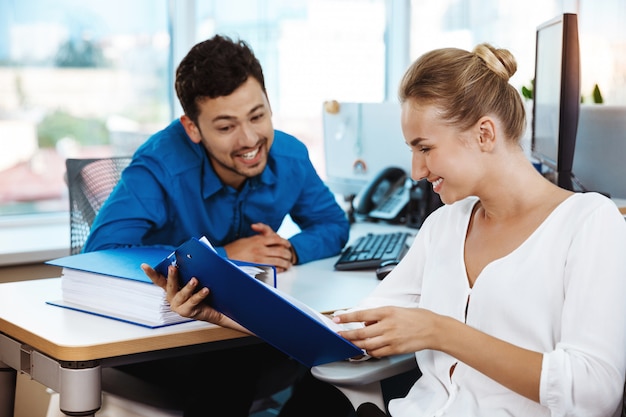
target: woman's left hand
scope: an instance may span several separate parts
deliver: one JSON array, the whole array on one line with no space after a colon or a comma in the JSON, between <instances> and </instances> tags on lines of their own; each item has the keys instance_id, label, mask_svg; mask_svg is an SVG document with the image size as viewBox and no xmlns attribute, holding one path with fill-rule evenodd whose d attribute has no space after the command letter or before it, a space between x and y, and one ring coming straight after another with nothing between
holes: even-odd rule
<instances>
[{"instance_id":1,"label":"woman's left hand","mask_svg":"<svg viewBox=\"0 0 626 417\"><path fill-rule=\"evenodd\" d=\"M341 331L340 335L349 340L359 347L365 350L370 356L379 357L414 352L426 349L432 349L437 348L437 327L436 322L439 316L431 311L425 309L388 306L364 310L357 310L335 316L333 320L338 323L363 322L365 327L353 330Z\"/></svg>"}]
</instances>

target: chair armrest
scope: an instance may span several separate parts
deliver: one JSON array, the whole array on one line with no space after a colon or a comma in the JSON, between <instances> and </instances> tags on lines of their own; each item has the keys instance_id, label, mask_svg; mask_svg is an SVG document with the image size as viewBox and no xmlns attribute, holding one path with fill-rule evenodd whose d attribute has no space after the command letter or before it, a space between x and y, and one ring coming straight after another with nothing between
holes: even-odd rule
<instances>
[{"instance_id":1,"label":"chair armrest","mask_svg":"<svg viewBox=\"0 0 626 417\"><path fill-rule=\"evenodd\" d=\"M390 377L406 372L417 367L414 353L409 354L397 355L381 358L372 358L368 360L360 362L354 361L339 361L313 367L311 371L314 376L319 379L337 386L364 385L383 380Z\"/></svg>"}]
</instances>

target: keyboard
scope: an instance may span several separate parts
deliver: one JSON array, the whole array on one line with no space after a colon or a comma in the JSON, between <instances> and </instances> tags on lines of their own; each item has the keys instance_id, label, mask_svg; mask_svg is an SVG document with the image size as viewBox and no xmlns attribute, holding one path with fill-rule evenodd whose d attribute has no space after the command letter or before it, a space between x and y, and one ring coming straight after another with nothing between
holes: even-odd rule
<instances>
[{"instance_id":1,"label":"keyboard","mask_svg":"<svg viewBox=\"0 0 626 417\"><path fill-rule=\"evenodd\" d=\"M407 239L412 235L407 232L395 232L391 233L371 233L357 239L354 244L344 249L334 266L336 270L376 269L384 262L396 260L399 261L405 254L408 248Z\"/></svg>"}]
</instances>

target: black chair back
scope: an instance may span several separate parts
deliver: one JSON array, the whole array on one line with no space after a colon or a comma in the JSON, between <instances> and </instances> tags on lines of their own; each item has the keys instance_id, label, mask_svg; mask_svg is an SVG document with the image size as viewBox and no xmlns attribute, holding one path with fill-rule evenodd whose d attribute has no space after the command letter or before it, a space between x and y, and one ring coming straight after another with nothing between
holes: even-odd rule
<instances>
[{"instance_id":1,"label":"black chair back","mask_svg":"<svg viewBox=\"0 0 626 417\"><path fill-rule=\"evenodd\" d=\"M108 158L66 159L66 180L69 192L70 232L70 254L80 253L89 234L94 219L105 201L119 180L122 172L131 161L131 157L112 157Z\"/></svg>"}]
</instances>

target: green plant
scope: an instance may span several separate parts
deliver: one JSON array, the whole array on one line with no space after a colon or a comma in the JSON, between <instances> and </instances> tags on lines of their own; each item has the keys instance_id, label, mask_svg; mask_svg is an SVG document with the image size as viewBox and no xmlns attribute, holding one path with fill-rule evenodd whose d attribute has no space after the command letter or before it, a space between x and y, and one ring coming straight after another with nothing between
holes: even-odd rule
<instances>
[{"instance_id":1,"label":"green plant","mask_svg":"<svg viewBox=\"0 0 626 417\"><path fill-rule=\"evenodd\" d=\"M530 80L530 84L526 86L522 86L521 91L523 97L528 100L532 100L533 98L534 84L534 79Z\"/></svg>"},{"instance_id":2,"label":"green plant","mask_svg":"<svg viewBox=\"0 0 626 417\"><path fill-rule=\"evenodd\" d=\"M604 101L603 97L599 88L598 84L595 84L594 87L592 94L593 102L597 104L602 104Z\"/></svg>"},{"instance_id":3,"label":"green plant","mask_svg":"<svg viewBox=\"0 0 626 417\"><path fill-rule=\"evenodd\" d=\"M589 96L585 96L581 95L581 99L580 102L583 103L587 102L597 104L602 104L604 101L602 94L599 88L598 84L595 84L593 89L590 95Z\"/></svg>"},{"instance_id":4,"label":"green plant","mask_svg":"<svg viewBox=\"0 0 626 417\"><path fill-rule=\"evenodd\" d=\"M532 100L534 93L534 79L532 79L529 84L521 87L521 93L524 98L528 100ZM597 83L596 82L593 89L590 97L593 103L598 104L602 104L604 101L602 94ZM579 101L582 103L586 100L582 94Z\"/></svg>"},{"instance_id":5,"label":"green plant","mask_svg":"<svg viewBox=\"0 0 626 417\"><path fill-rule=\"evenodd\" d=\"M109 143L109 133L104 122L94 118L82 118L74 116L64 111L57 110L44 117L37 127L38 142L40 147L44 148L49 147L54 147L59 140L66 137L71 137L83 145L100 145Z\"/></svg>"}]
</instances>

